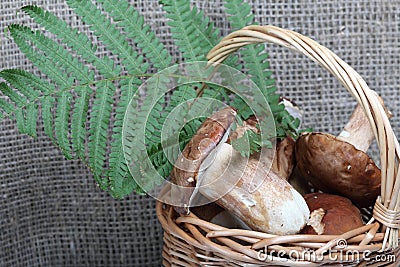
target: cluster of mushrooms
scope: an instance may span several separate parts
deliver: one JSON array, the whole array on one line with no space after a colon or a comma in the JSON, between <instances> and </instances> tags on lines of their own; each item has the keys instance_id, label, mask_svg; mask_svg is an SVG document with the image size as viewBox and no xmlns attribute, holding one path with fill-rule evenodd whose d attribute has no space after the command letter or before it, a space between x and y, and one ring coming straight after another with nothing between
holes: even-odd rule
<instances>
[{"instance_id":1,"label":"cluster of mushrooms","mask_svg":"<svg viewBox=\"0 0 400 267\"><path fill-rule=\"evenodd\" d=\"M173 207L181 215L193 212L200 217L216 223L279 235L298 234L319 234L338 235L364 225L360 209L372 206L380 193L381 174L379 168L366 153L374 138L373 132L361 107L357 106L347 124L338 136L317 132L304 132L295 141L290 137L277 141L275 148L275 156L269 159L260 161L260 153L253 153L248 159L232 148L231 141L243 136L246 130L258 131L257 121L253 116L233 130L231 125L235 123L236 111L232 108L228 107L218 111L207 118L181 153L171 173L171 181L183 190L174 192L183 205ZM208 199L210 204L198 207L192 202L200 197ZM250 188L251 181L262 181L255 190ZM388 118L391 113L387 111Z\"/></svg>"}]
</instances>

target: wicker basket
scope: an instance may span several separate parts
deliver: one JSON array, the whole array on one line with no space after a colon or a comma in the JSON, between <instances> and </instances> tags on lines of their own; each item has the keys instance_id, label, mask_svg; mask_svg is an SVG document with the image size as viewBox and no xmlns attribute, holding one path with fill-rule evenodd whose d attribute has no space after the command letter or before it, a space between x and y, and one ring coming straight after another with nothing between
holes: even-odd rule
<instances>
[{"instance_id":1,"label":"wicker basket","mask_svg":"<svg viewBox=\"0 0 400 267\"><path fill-rule=\"evenodd\" d=\"M386 114L375 93L370 89L358 73L331 51L312 40L295 32L278 28L273 26L248 26L227 36L207 54L210 62L222 62L227 56L241 47L248 44L268 42L281 45L302 53L321 65L339 80L363 108L368 117L381 152L382 187L381 195L376 201L370 221L364 226L339 236L315 235L297 235L279 236L253 231L238 229L228 229L200 219L193 213L186 216L178 215L171 206L157 202L157 214L165 232L164 236L163 265L168 266L318 266L322 265L349 266L400 266L398 241L400 224L400 199L399 195L400 181L399 165L400 149L399 144L393 132ZM345 242L347 247L342 247L339 242ZM169 190L166 186L161 193L165 193ZM330 251L329 255L325 252Z\"/></svg>"}]
</instances>

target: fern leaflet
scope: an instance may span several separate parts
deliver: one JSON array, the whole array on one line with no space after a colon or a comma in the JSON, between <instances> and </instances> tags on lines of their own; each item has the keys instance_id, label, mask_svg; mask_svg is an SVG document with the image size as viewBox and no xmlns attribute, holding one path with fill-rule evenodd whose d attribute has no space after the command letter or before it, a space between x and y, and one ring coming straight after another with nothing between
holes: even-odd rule
<instances>
[{"instance_id":1,"label":"fern leaflet","mask_svg":"<svg viewBox=\"0 0 400 267\"><path fill-rule=\"evenodd\" d=\"M27 103L27 99L23 96L22 96L10 88L6 83L2 82L1 84L0 82L0 91L1 91L3 95L7 96L12 102L14 102L17 107L21 107L25 106L25 103Z\"/></svg>"},{"instance_id":2,"label":"fern leaflet","mask_svg":"<svg viewBox=\"0 0 400 267\"><path fill-rule=\"evenodd\" d=\"M107 57L101 58L95 55L97 48L92 43L87 36L68 26L66 23L49 12L45 11L39 7L35 6L24 6L22 10L34 19L38 23L57 36L66 44L80 55L88 62L93 64L98 69L99 73L107 78L119 76L120 70L118 66L114 67L114 61Z\"/></svg>"},{"instance_id":3,"label":"fern leaflet","mask_svg":"<svg viewBox=\"0 0 400 267\"><path fill-rule=\"evenodd\" d=\"M219 31L215 29L213 23L209 21L208 17L204 16L204 11L198 11L197 7L190 8L190 1L184 0L162 0L163 8L167 13L167 17L171 20L167 23L171 28L172 35L178 48L183 54L184 59L187 61L195 61L206 60L205 56L212 47L217 44L219 37Z\"/></svg>"},{"instance_id":4,"label":"fern leaflet","mask_svg":"<svg viewBox=\"0 0 400 267\"><path fill-rule=\"evenodd\" d=\"M125 0L99 0L98 2L103 4L103 8L112 16L117 26L123 28L126 35L134 40L137 45L141 48L143 53L156 68L163 69L170 66L172 59L169 53L151 29L149 25L144 24L144 18Z\"/></svg>"},{"instance_id":5,"label":"fern leaflet","mask_svg":"<svg viewBox=\"0 0 400 267\"><path fill-rule=\"evenodd\" d=\"M71 0L67 2L83 20L90 25L95 34L108 48L112 52L120 58L128 73L133 74L138 74L143 73L147 70L148 65L143 63L143 57L138 55L127 42L116 26L111 23L91 1L77 1ZM110 165L110 169L108 173L111 193L115 196L121 195L120 185L124 179L130 179L130 175L127 169L123 156L122 145L122 124L120 124L123 119L127 105L130 99L129 97L132 86L140 84L140 80L136 78L128 80L130 82L121 81L121 94L116 111L111 147L111 152L109 161ZM103 157L101 156L96 160L98 166L102 165ZM96 173L97 179L100 182L100 174ZM105 183L101 181L101 186L105 188ZM135 182L130 183L135 189ZM98 138L92 137L93 141ZM104 149L99 148L101 152Z\"/></svg>"},{"instance_id":6,"label":"fern leaflet","mask_svg":"<svg viewBox=\"0 0 400 267\"><path fill-rule=\"evenodd\" d=\"M38 106L36 103L32 103L27 106L27 107L25 115L26 121L25 126L26 124L26 133L31 136L34 137L36 137L36 132L38 117Z\"/></svg>"},{"instance_id":7,"label":"fern leaflet","mask_svg":"<svg viewBox=\"0 0 400 267\"><path fill-rule=\"evenodd\" d=\"M116 27L116 26L112 24L90 0L66 0L67 4L80 16L81 16L83 21L90 25L95 34L107 47L110 51L119 57L129 73L145 73L149 64L143 64L143 57L137 54L128 43L124 37Z\"/></svg>"},{"instance_id":8,"label":"fern leaflet","mask_svg":"<svg viewBox=\"0 0 400 267\"><path fill-rule=\"evenodd\" d=\"M54 144L57 144L57 142L54 138L53 129L54 122L53 121L53 109L55 102L55 98L52 96L46 96L48 97L44 97L41 101L41 108L42 114L41 114L43 122L44 127L44 131L49 138L51 139Z\"/></svg>"},{"instance_id":9,"label":"fern leaflet","mask_svg":"<svg viewBox=\"0 0 400 267\"><path fill-rule=\"evenodd\" d=\"M116 110L115 120L112 131L113 131L112 137L111 150L109 161L109 183L110 191L113 196L117 198L121 198L126 195L122 192L123 186L125 180L133 180L127 185L131 186L130 190L138 191L139 190L134 180L129 171L125 161L122 145L122 129L124 116L129 102L133 97L136 90L136 77L131 79L125 79L120 82L121 88L124 90L121 90L121 94Z\"/></svg>"},{"instance_id":10,"label":"fern leaflet","mask_svg":"<svg viewBox=\"0 0 400 267\"><path fill-rule=\"evenodd\" d=\"M289 134L296 137L297 129L293 127L297 123L288 123L285 121L296 121L285 110L283 104L279 104L279 96L276 92L275 81L272 77L272 73L269 69L268 54L264 50L264 45L259 44L257 45L251 45L244 47L241 51L241 55L243 56L244 66L247 70L249 75L251 78L259 88L269 104L274 117L277 131L277 138L283 138ZM228 18L233 28L240 29L250 24L254 24L253 19L255 18L251 13L251 6L247 3L243 2L240 0L233 0L225 3L226 12L230 15ZM246 116L252 114L240 98L236 98L234 102L234 106L238 107Z\"/></svg>"},{"instance_id":11,"label":"fern leaflet","mask_svg":"<svg viewBox=\"0 0 400 267\"><path fill-rule=\"evenodd\" d=\"M82 83L91 83L94 79L94 72L89 70L87 66L83 65L83 63L72 57L70 53L52 40L46 37L38 31L31 31L24 27L17 27L14 31L21 36L23 34L25 39L31 42L46 55L53 60L53 64L64 70ZM91 90L88 86L77 87L78 94L80 95L80 99L75 102L71 125L71 135L73 140L72 147L79 157L83 157L85 153L84 145L86 114L89 99L87 94L90 94Z\"/></svg>"},{"instance_id":12,"label":"fern leaflet","mask_svg":"<svg viewBox=\"0 0 400 267\"><path fill-rule=\"evenodd\" d=\"M15 107L7 101L5 99L1 98L0 99L0 109L2 109L6 116L9 116L15 109ZM0 119L2 119L4 115L1 112L0 114L1 118ZM0 89L3 86L1 82L0 84Z\"/></svg>"},{"instance_id":13,"label":"fern leaflet","mask_svg":"<svg viewBox=\"0 0 400 267\"><path fill-rule=\"evenodd\" d=\"M31 102L37 99L39 95L39 94L31 85L31 83L25 83L24 79L20 79L14 75L13 74L12 72L6 70L0 72L0 77L4 79L5 80L21 94L23 95Z\"/></svg>"},{"instance_id":14,"label":"fern leaflet","mask_svg":"<svg viewBox=\"0 0 400 267\"><path fill-rule=\"evenodd\" d=\"M45 133L55 142L53 135L53 114L51 109L54 104L54 98L51 94L55 93L55 89L53 85L26 71L18 69L5 69L0 72L0 76L9 82L11 77L21 82L25 85L30 87L36 90L35 99L31 98L31 102L36 102L39 98L39 91L43 94L40 99L42 106L42 114L44 126Z\"/></svg>"},{"instance_id":15,"label":"fern leaflet","mask_svg":"<svg viewBox=\"0 0 400 267\"><path fill-rule=\"evenodd\" d=\"M109 86L109 82L102 82L98 87L96 91L96 95L93 106L92 115L90 119L89 140L90 141L88 145L89 149L89 162L93 169L95 178L100 187L104 190L106 190L108 186L106 179L102 179L102 172L104 165L106 157L107 132L111 114L111 108L113 93L114 93Z\"/></svg>"},{"instance_id":16,"label":"fern leaflet","mask_svg":"<svg viewBox=\"0 0 400 267\"><path fill-rule=\"evenodd\" d=\"M72 98L72 94L69 92L61 92L57 97L56 114L54 127L55 129L55 136L62 151L64 155L68 160L73 158L69 140L68 135L68 128L69 114L71 109L70 102Z\"/></svg>"},{"instance_id":17,"label":"fern leaflet","mask_svg":"<svg viewBox=\"0 0 400 267\"><path fill-rule=\"evenodd\" d=\"M9 77L19 81L23 84L31 86L30 87L40 91L43 95L47 95L54 92L55 90L54 86L49 83L44 81L35 75L20 69L5 69L1 71L0 72L0 77L4 78L6 81L8 76ZM37 96L40 94L38 93L34 93L36 97L35 98L35 99L29 99L32 101L36 100Z\"/></svg>"}]
</instances>

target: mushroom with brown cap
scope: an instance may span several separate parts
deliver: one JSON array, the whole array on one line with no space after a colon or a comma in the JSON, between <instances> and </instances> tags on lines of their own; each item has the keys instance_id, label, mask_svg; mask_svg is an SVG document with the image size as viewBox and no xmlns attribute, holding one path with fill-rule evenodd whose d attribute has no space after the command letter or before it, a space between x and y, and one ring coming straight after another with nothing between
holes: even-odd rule
<instances>
[{"instance_id":1,"label":"mushroom with brown cap","mask_svg":"<svg viewBox=\"0 0 400 267\"><path fill-rule=\"evenodd\" d=\"M173 193L175 198L178 198L181 205L175 205L174 208L179 214L188 214L191 199L195 190L200 169L200 167L204 161L217 146L220 141L226 142L227 133L232 124L235 120L236 112L233 108L228 107L214 113L204 121L195 134L178 157L171 173L171 182L177 185L177 187L173 187L174 192Z\"/></svg>"},{"instance_id":2,"label":"mushroom with brown cap","mask_svg":"<svg viewBox=\"0 0 400 267\"><path fill-rule=\"evenodd\" d=\"M350 200L344 197L323 193L312 193L304 196L304 197L311 212L310 219L305 228L300 232L304 234L312 234L339 235L362 226L363 226L363 223L360 210L352 204Z\"/></svg>"},{"instance_id":3,"label":"mushroom with brown cap","mask_svg":"<svg viewBox=\"0 0 400 267\"><path fill-rule=\"evenodd\" d=\"M278 176L275 172L271 170L267 163L259 161L258 155L253 155L249 158L241 156L230 144L224 143L216 155L213 162L204 172L199 180L201 183L199 190L200 193L232 213L248 225L251 229L268 233L281 235L294 234L299 232L307 222L310 214L304 199L286 180ZM264 181L255 189L251 187L251 182L259 179Z\"/></svg>"},{"instance_id":4,"label":"mushroom with brown cap","mask_svg":"<svg viewBox=\"0 0 400 267\"><path fill-rule=\"evenodd\" d=\"M336 194L344 196L348 198L355 204L360 207L367 207L373 204L380 193L381 175L380 169L376 165L372 159L367 155L366 151L374 139L374 135L371 128L368 120L361 107L357 106L350 119L343 130L338 137L325 133L312 132L301 135L296 142L295 149L295 154L297 163L296 167L302 177L311 183L315 188L324 192Z\"/></svg>"},{"instance_id":5,"label":"mushroom with brown cap","mask_svg":"<svg viewBox=\"0 0 400 267\"><path fill-rule=\"evenodd\" d=\"M197 194L197 190L210 201L214 201L219 205L236 216L252 229L275 234L293 234L299 232L306 223L309 217L309 211L304 199L286 180L280 177L270 169L272 162L269 158L265 160L260 160L260 154L253 154L250 158L244 157L229 144L225 142L228 138L226 136L234 119L234 113L232 109L224 109L214 114L204 122L177 160L172 173L172 181L186 189L190 186L190 190L186 190L180 197L184 205L174 208L180 213L186 214L189 210L188 208ZM262 181L257 189L249 185L255 180ZM210 141L209 136L214 136Z\"/></svg>"}]
</instances>

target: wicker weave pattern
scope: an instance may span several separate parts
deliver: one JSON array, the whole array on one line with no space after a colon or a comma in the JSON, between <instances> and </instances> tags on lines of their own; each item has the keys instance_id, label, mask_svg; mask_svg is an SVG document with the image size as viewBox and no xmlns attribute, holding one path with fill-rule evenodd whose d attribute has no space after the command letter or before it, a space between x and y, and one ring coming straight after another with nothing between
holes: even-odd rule
<instances>
[{"instance_id":1,"label":"wicker weave pattern","mask_svg":"<svg viewBox=\"0 0 400 267\"><path fill-rule=\"evenodd\" d=\"M189 259L184 266L192 266L190 258L202 261L206 265L212 265L220 263L224 266L243 266L249 263L253 266L265 266L266 262L273 265L298 266L318 266L324 264L336 264L340 262L345 265L353 266L357 265L359 260L363 261L365 250L378 253L382 248L386 251L397 253L400 222L398 218L399 214L399 200L400 180L399 165L400 147L391 127L386 113L375 92L370 89L366 83L356 71L332 52L309 38L295 32L272 26L248 26L227 36L209 52L208 57L210 64L215 64L221 62L228 56L243 46L254 43L262 43L266 42L280 45L302 53L316 62L335 76L353 96L362 107L369 120L375 135L380 150L382 169L382 191L374 210L374 214L367 225L337 236L315 235L300 235L278 236L246 230L228 229L201 220L193 214L176 218L171 207L163 207L159 203L157 210L161 222L166 232L164 238L165 242L164 255L166 262L175 262L176 257L182 260ZM265 259L258 252L267 246L271 250L284 251L289 255L294 250L301 252L305 250L312 250L317 259L307 259L299 258L295 260L265 255ZM352 259L338 259L332 263L332 255L324 255L325 252L336 247L341 240L346 240L347 247L343 250L360 251L360 257ZM386 227L382 232L381 223ZM246 242L241 244L238 240ZM376 264L388 264L376 262Z\"/></svg>"}]
</instances>

